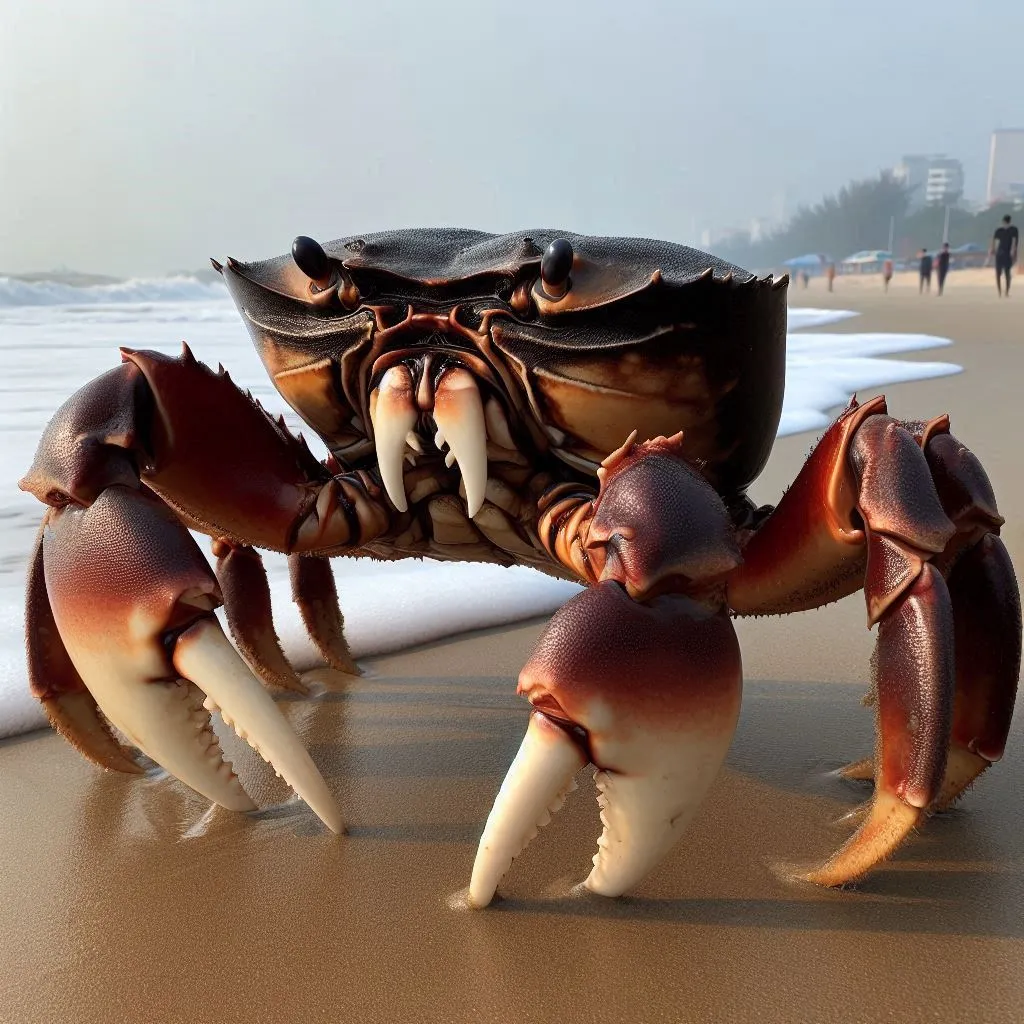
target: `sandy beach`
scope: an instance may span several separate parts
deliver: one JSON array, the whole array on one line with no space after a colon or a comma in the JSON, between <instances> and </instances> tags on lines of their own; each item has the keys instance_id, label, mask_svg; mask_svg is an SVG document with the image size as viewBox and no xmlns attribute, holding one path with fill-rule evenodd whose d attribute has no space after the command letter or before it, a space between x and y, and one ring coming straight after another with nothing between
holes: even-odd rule
<instances>
[{"instance_id":1,"label":"sandy beach","mask_svg":"<svg viewBox=\"0 0 1024 1024\"><path fill-rule=\"evenodd\" d=\"M935 819L891 861L855 890L834 893L787 881L786 866L823 860L847 835L838 819L867 796L865 787L837 779L833 770L871 750L872 716L862 705L872 644L860 595L818 612L739 623L746 682L740 726L726 765L687 835L632 897L615 901L564 895L587 871L600 827L589 770L565 808L518 859L500 889L503 898L484 913L458 909L484 820L525 728L528 706L515 696L515 679L543 622L465 636L364 662L365 677L345 691L283 704L346 813L350 834L338 840L301 803L247 817L222 811L157 773L142 780L103 774L50 731L0 742L0 1021L11 1024L42 1022L404 1022L949 1021L1024 1021L1024 720L1018 711L1007 755L952 812ZM1020 571L1024 564L1024 480L1021 473L1020 381L1024 378L1024 279L1010 300L998 300L988 270L951 274L944 297L920 297L903 276L885 296L878 278L793 290L794 305L849 308L863 314L833 329L931 333L956 340L941 356L963 365L964 374L886 388L891 413L911 419L949 412L954 430L985 462L1007 521L1003 536ZM752 495L773 503L795 475L815 436L782 438ZM280 782L241 743L224 742L246 787L262 805L282 800Z\"/></svg>"}]
</instances>

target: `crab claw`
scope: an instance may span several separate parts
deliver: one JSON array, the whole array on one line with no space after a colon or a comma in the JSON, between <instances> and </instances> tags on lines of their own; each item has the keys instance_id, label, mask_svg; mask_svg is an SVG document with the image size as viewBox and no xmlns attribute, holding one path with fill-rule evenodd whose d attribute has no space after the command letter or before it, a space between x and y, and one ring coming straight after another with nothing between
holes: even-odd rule
<instances>
[{"instance_id":1,"label":"crab claw","mask_svg":"<svg viewBox=\"0 0 1024 1024\"><path fill-rule=\"evenodd\" d=\"M621 584L608 581L591 587L568 602L552 619L520 676L519 689L536 709L521 748L498 795L481 840L470 886L470 903L486 907L510 863L561 803L576 770L589 760L598 769L595 776L603 830L585 887L598 894L617 897L639 883L670 849L694 815L720 768L731 741L739 712L741 677L739 649L729 617L684 596L661 596L644 605L632 600Z\"/></svg>"},{"instance_id":2,"label":"crab claw","mask_svg":"<svg viewBox=\"0 0 1024 1024\"><path fill-rule=\"evenodd\" d=\"M46 593L59 641L102 715L142 751L185 784L222 807L242 811L256 809L223 755L211 725L209 710L220 709L225 720L286 780L333 832L343 831L339 810L299 737L223 634L212 611L222 602L216 580L197 546L176 516L148 491L115 486L105 488L89 507L72 504L49 514L41 543ZM29 632L40 618L29 611Z\"/></svg>"}]
</instances>

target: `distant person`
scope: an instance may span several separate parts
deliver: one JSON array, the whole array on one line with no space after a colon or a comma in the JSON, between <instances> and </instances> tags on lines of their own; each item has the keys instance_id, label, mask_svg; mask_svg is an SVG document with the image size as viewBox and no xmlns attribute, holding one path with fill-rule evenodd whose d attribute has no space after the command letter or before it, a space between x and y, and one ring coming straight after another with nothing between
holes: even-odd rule
<instances>
[{"instance_id":1,"label":"distant person","mask_svg":"<svg viewBox=\"0 0 1024 1024\"><path fill-rule=\"evenodd\" d=\"M943 293L945 280L949 269L951 257L949 243L944 243L936 259L937 293L940 297Z\"/></svg>"},{"instance_id":2,"label":"distant person","mask_svg":"<svg viewBox=\"0 0 1024 1024\"><path fill-rule=\"evenodd\" d=\"M826 270L826 274L828 285L828 292L833 292L833 285L836 274L835 264L833 262L829 262Z\"/></svg>"},{"instance_id":3,"label":"distant person","mask_svg":"<svg viewBox=\"0 0 1024 1024\"><path fill-rule=\"evenodd\" d=\"M1019 243L1019 235L1018 228L1011 224L1011 217L1008 213L1002 219L1002 225L995 230L990 247L990 256L995 256L995 262L997 289L1001 298L1004 293L1003 286L1003 280L1005 277L1005 295L1009 297L1011 278L1011 270L1017 260Z\"/></svg>"},{"instance_id":4,"label":"distant person","mask_svg":"<svg viewBox=\"0 0 1024 1024\"><path fill-rule=\"evenodd\" d=\"M919 295L926 291L930 292L930 288L933 265L933 259L926 249L922 248L919 252Z\"/></svg>"},{"instance_id":5,"label":"distant person","mask_svg":"<svg viewBox=\"0 0 1024 1024\"><path fill-rule=\"evenodd\" d=\"M801 271L801 282L804 289L808 288L809 282L809 275L807 271Z\"/></svg>"},{"instance_id":6,"label":"distant person","mask_svg":"<svg viewBox=\"0 0 1024 1024\"><path fill-rule=\"evenodd\" d=\"M884 261L882 269L883 283L884 291L887 292L893 275L894 266L891 258Z\"/></svg>"}]
</instances>

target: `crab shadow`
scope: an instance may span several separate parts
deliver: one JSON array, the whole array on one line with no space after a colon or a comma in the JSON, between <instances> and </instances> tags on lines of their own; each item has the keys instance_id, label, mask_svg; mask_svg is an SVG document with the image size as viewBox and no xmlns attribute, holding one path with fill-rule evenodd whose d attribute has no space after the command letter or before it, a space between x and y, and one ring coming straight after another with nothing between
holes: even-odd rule
<instances>
[{"instance_id":1,"label":"crab shadow","mask_svg":"<svg viewBox=\"0 0 1024 1024\"><path fill-rule=\"evenodd\" d=\"M623 897L615 900L569 896L558 899L535 899L506 898L496 901L487 911L496 914L520 914L602 920L736 928L756 928L832 932L839 931L1024 938L1024 925L1015 907L1019 907L1020 873L1013 886L1016 895L1012 903L996 908L989 899L979 904L966 897L964 890L987 891L989 876L979 871L960 876L959 895L949 894L949 875L939 872L914 872L912 885L906 886L903 873L891 872L892 881L871 886L872 891L847 891L806 898L763 898L717 897L684 899Z\"/></svg>"}]
</instances>

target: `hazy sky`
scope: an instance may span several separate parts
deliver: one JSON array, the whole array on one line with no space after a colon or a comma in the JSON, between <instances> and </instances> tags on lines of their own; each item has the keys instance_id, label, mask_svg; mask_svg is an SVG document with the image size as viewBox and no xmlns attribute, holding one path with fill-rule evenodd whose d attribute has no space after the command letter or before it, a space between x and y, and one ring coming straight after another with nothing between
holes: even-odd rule
<instances>
[{"instance_id":1,"label":"hazy sky","mask_svg":"<svg viewBox=\"0 0 1024 1024\"><path fill-rule=\"evenodd\" d=\"M990 131L1024 123L1024 4L1019 0L864 0L751 0L546 2L282 0L0 0L0 272L70 267L126 275L202 266L208 255L253 259L284 253L299 232L327 238L394 227L450 224L496 230L548 225L592 233L640 234L694 242L703 227L722 228L773 212L783 192L792 206L896 162L904 152L942 151L964 160L969 196L983 196Z\"/></svg>"}]
</instances>

